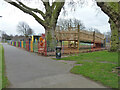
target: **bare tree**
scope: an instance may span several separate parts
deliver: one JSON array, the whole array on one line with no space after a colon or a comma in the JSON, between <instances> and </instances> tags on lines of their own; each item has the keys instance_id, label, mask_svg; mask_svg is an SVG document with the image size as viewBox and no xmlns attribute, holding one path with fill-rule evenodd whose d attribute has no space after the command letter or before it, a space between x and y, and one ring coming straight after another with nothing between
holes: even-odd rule
<instances>
[{"instance_id":1,"label":"bare tree","mask_svg":"<svg viewBox=\"0 0 120 90\"><path fill-rule=\"evenodd\" d=\"M85 27L81 20L75 19L59 19L57 23L57 25L61 26L63 30L69 29L68 28L69 26L73 27L77 27L79 23L80 27L81 30L85 29Z\"/></svg>"},{"instance_id":2,"label":"bare tree","mask_svg":"<svg viewBox=\"0 0 120 90\"><path fill-rule=\"evenodd\" d=\"M14 37L12 35L8 35L5 31L1 31L1 35L2 41L10 40Z\"/></svg>"},{"instance_id":3,"label":"bare tree","mask_svg":"<svg viewBox=\"0 0 120 90\"><path fill-rule=\"evenodd\" d=\"M96 28L90 27L92 28L87 29L92 32L95 31L95 33L100 33L101 34L100 30L99 30Z\"/></svg>"},{"instance_id":4,"label":"bare tree","mask_svg":"<svg viewBox=\"0 0 120 90\"><path fill-rule=\"evenodd\" d=\"M80 30L84 30L85 28L85 26L82 21L77 19L73 19L74 26L77 27L79 25L80 26Z\"/></svg>"},{"instance_id":5,"label":"bare tree","mask_svg":"<svg viewBox=\"0 0 120 90\"><path fill-rule=\"evenodd\" d=\"M90 27L92 28L87 29L92 32L93 30L94 32L94 28Z\"/></svg>"},{"instance_id":6,"label":"bare tree","mask_svg":"<svg viewBox=\"0 0 120 90\"><path fill-rule=\"evenodd\" d=\"M67 30L69 25L72 25L72 20L70 19L62 19L60 18L57 23L57 25L61 27L62 30Z\"/></svg>"},{"instance_id":7,"label":"bare tree","mask_svg":"<svg viewBox=\"0 0 120 90\"><path fill-rule=\"evenodd\" d=\"M17 30L19 34L20 33L26 37L28 37L28 36L33 34L34 32L27 23L23 22L19 22L17 26Z\"/></svg>"},{"instance_id":8,"label":"bare tree","mask_svg":"<svg viewBox=\"0 0 120 90\"><path fill-rule=\"evenodd\" d=\"M94 28L92 29L96 32L94 33L100 33L101 35L101 33L98 29Z\"/></svg>"}]
</instances>

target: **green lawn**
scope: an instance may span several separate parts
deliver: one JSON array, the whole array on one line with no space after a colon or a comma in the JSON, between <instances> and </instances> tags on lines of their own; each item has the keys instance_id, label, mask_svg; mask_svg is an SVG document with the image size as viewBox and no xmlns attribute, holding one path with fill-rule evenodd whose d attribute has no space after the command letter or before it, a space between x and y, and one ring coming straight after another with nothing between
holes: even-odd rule
<instances>
[{"instance_id":1,"label":"green lawn","mask_svg":"<svg viewBox=\"0 0 120 90\"><path fill-rule=\"evenodd\" d=\"M1 88L3 88L7 86L8 84L8 80L6 76L5 75L5 70L4 57L4 50L2 45L0 44L0 90L1 90Z\"/></svg>"},{"instance_id":2,"label":"green lawn","mask_svg":"<svg viewBox=\"0 0 120 90\"><path fill-rule=\"evenodd\" d=\"M118 53L114 52L100 51L96 51L98 52L84 53L80 53L79 55L71 56L63 58L60 59L65 60L78 61L78 62L81 61L85 61L83 60L92 61L98 61L98 62L102 61L100 62L104 61L112 63L116 63L117 65L118 61Z\"/></svg>"},{"instance_id":3,"label":"green lawn","mask_svg":"<svg viewBox=\"0 0 120 90\"><path fill-rule=\"evenodd\" d=\"M118 88L118 71L114 68L118 66L118 53L116 52L99 51L98 51L97 52L87 53L81 53L78 55L72 56L61 58L61 60L68 60L77 61L76 65L77 64L82 64L82 66L78 65L73 67L71 70L71 72L76 74L80 74L91 79L101 83L106 86L109 87L114 88Z\"/></svg>"}]
</instances>

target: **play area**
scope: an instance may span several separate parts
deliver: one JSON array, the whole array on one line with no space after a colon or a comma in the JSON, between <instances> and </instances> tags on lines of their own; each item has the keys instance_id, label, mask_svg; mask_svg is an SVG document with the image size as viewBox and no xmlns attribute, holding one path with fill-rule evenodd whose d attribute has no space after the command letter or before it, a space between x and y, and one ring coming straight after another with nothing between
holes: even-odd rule
<instances>
[{"instance_id":1,"label":"play area","mask_svg":"<svg viewBox=\"0 0 120 90\"><path fill-rule=\"evenodd\" d=\"M105 49L105 46L106 42L105 38L103 34L97 33L94 31L93 33L92 31L80 30L79 25L76 27L68 27L68 29L66 30L62 30L60 26L57 26L55 30L56 40L59 42L55 45L62 47L61 52L62 55L67 54L73 54L83 52L89 52L101 50ZM28 51L29 51L41 54L47 56L55 55L56 52L55 51L51 52L49 51L48 53L47 46L47 41L45 39L45 34L41 34L43 35L33 35L30 40L24 41L25 40L21 41L13 41L9 42L10 44L14 46L23 48L27 50Z\"/></svg>"},{"instance_id":2,"label":"play area","mask_svg":"<svg viewBox=\"0 0 120 90\"><path fill-rule=\"evenodd\" d=\"M79 25L76 27L68 27L68 29L66 30L61 30L61 27L59 26L55 28L57 28L55 32L57 40L61 42L62 52L64 54L68 54L75 53L84 52L93 51L105 49L105 43L106 45L105 41L106 42L105 38L103 34L97 33L94 31L95 32L90 31L92 32L85 30L80 30L80 26Z\"/></svg>"}]
</instances>

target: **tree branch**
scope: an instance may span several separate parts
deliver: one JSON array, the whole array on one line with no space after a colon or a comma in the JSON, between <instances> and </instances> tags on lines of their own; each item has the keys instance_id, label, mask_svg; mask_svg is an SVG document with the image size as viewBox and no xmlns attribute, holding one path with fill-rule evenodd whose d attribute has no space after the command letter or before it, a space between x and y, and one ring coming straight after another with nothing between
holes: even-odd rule
<instances>
[{"instance_id":1,"label":"tree branch","mask_svg":"<svg viewBox=\"0 0 120 90\"><path fill-rule=\"evenodd\" d=\"M103 2L97 2L97 4L101 9L101 10L109 16L118 27L118 19L120 15L119 13L115 12L115 10L114 10L108 5L107 5L106 1L105 3Z\"/></svg>"},{"instance_id":2,"label":"tree branch","mask_svg":"<svg viewBox=\"0 0 120 90\"><path fill-rule=\"evenodd\" d=\"M51 24L51 25L55 27L57 22L58 17L61 11L61 9L64 5L65 2L58 2L54 3L54 6L56 6L52 13ZM53 22L54 22L54 23L53 24Z\"/></svg>"},{"instance_id":3,"label":"tree branch","mask_svg":"<svg viewBox=\"0 0 120 90\"><path fill-rule=\"evenodd\" d=\"M52 8L53 11L56 5L57 1L57 0L55 0L52 4L51 8Z\"/></svg>"},{"instance_id":4,"label":"tree branch","mask_svg":"<svg viewBox=\"0 0 120 90\"><path fill-rule=\"evenodd\" d=\"M45 25L44 21L31 11L27 9L26 9L15 2L11 1L12 2L8 2L8 0L3 0L18 8L24 12L28 14L33 16L37 22L41 24L42 26L46 26Z\"/></svg>"},{"instance_id":5,"label":"tree branch","mask_svg":"<svg viewBox=\"0 0 120 90\"><path fill-rule=\"evenodd\" d=\"M36 9L38 8L34 9L29 7L24 4L18 0L16 0L17 2L25 8L29 10L33 11L42 15L43 18L45 18L45 14L40 10Z\"/></svg>"},{"instance_id":6,"label":"tree branch","mask_svg":"<svg viewBox=\"0 0 120 90\"><path fill-rule=\"evenodd\" d=\"M45 7L47 13L48 10L49 12L50 5L49 4L49 0L41 0L43 3Z\"/></svg>"}]
</instances>

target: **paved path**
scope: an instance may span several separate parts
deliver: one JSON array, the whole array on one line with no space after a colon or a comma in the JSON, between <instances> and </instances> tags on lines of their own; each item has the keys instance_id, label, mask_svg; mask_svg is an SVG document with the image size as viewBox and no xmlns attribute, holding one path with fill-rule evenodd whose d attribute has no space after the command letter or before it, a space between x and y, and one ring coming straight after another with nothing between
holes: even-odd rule
<instances>
[{"instance_id":1,"label":"paved path","mask_svg":"<svg viewBox=\"0 0 120 90\"><path fill-rule=\"evenodd\" d=\"M5 52L5 56L6 68L7 76L10 82L11 83L10 88L103 88L105 87L101 85L85 78L80 75L76 75L72 74L69 72L72 67L71 65L58 62L47 57L40 56L34 53L29 52L19 48L5 44L3 44Z\"/></svg>"}]
</instances>

